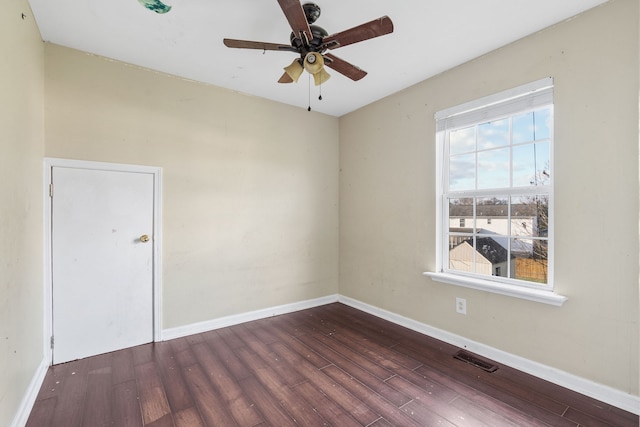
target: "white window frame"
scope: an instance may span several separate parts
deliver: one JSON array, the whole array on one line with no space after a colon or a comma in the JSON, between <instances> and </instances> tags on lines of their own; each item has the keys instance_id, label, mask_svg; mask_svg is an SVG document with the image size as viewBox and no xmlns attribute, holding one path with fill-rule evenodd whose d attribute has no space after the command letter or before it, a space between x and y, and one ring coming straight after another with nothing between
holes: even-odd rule
<instances>
[{"instance_id":1,"label":"white window frame","mask_svg":"<svg viewBox=\"0 0 640 427\"><path fill-rule=\"evenodd\" d=\"M448 205L444 201L446 193L445 189L448 157L444 151L446 130L486 122L553 104L553 79L549 77L534 82L440 111L435 114L436 126L436 153L437 157L436 180L436 222L437 226L436 239L436 271L423 273L436 281L544 303L559 306L567 300L566 296L555 294L553 280L553 194L552 183L548 190L549 202L548 247L548 277L547 284L541 285L503 277L499 278L477 274L452 271L444 264L448 258L445 252L449 250L447 234L448 228ZM550 154L553 158L553 136L552 134ZM552 175L553 177L553 160L551 160ZM443 224L446 218L447 224Z\"/></svg>"}]
</instances>

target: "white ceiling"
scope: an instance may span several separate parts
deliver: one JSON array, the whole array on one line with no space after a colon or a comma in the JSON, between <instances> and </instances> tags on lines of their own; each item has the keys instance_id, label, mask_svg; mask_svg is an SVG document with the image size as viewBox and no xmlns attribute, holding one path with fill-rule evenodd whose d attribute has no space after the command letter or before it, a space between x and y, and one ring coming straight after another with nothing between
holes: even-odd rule
<instances>
[{"instance_id":1,"label":"white ceiling","mask_svg":"<svg viewBox=\"0 0 640 427\"><path fill-rule=\"evenodd\" d=\"M158 14L145 8L136 0L29 0L43 39L50 42L167 73L304 108L308 106L310 96L312 110L336 116L340 116L518 39L603 3L608 0L400 0L394 1L314 0L323 10L316 24L333 34L385 15L391 17L395 28L392 34L333 50L333 54L369 72L365 79L355 82L329 69L332 78L322 86L322 101L318 101L318 88L312 85L310 95L307 74L303 75L297 84L277 84L283 68L296 58L294 53L226 48L222 42L223 37L288 44L290 27L276 0L165 0L173 8L167 14Z\"/></svg>"}]
</instances>

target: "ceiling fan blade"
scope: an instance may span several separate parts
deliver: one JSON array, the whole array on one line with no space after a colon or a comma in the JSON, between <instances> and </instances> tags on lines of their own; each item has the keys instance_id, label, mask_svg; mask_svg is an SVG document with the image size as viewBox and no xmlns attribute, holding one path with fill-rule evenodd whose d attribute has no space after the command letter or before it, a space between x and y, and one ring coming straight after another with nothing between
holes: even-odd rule
<instances>
[{"instance_id":1,"label":"ceiling fan blade","mask_svg":"<svg viewBox=\"0 0 640 427\"><path fill-rule=\"evenodd\" d=\"M335 56L329 53L327 53L323 56L327 59L324 65L338 72L355 81L357 81L361 79L367 75L367 72L354 65Z\"/></svg>"},{"instance_id":2,"label":"ceiling fan blade","mask_svg":"<svg viewBox=\"0 0 640 427\"><path fill-rule=\"evenodd\" d=\"M307 40L311 40L311 31L301 4L299 0L277 0L296 37L301 37L300 34L304 32L306 35Z\"/></svg>"},{"instance_id":3,"label":"ceiling fan blade","mask_svg":"<svg viewBox=\"0 0 640 427\"><path fill-rule=\"evenodd\" d=\"M323 40L323 44L327 46L330 49L334 49L387 34L392 33L394 28L391 20L387 15L344 31L327 36Z\"/></svg>"},{"instance_id":4,"label":"ceiling fan blade","mask_svg":"<svg viewBox=\"0 0 640 427\"><path fill-rule=\"evenodd\" d=\"M286 72L283 74L278 81L278 83L293 83L294 81L292 77Z\"/></svg>"},{"instance_id":5,"label":"ceiling fan blade","mask_svg":"<svg viewBox=\"0 0 640 427\"><path fill-rule=\"evenodd\" d=\"M280 44L263 42L251 41L244 40L230 39L224 38L223 42L226 46L232 48L255 49L261 50L284 51L291 51L295 52L297 51L291 47L293 46Z\"/></svg>"}]
</instances>

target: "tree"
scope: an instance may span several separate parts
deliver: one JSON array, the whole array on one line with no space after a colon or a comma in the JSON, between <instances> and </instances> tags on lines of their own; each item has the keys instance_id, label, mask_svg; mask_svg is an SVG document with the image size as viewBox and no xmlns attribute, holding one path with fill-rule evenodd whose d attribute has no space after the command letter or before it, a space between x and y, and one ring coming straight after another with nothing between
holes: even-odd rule
<instances>
[{"instance_id":1,"label":"tree","mask_svg":"<svg viewBox=\"0 0 640 427\"><path fill-rule=\"evenodd\" d=\"M545 279L545 283L548 278L548 263L549 249L548 245L549 225L549 197L548 192L524 197L520 200L522 200L523 205L528 206L535 214L535 219L532 232L532 252L530 258L539 270L543 272ZM550 184L550 175L547 171L549 165L540 171L537 171L530 184L536 186L545 186Z\"/></svg>"}]
</instances>

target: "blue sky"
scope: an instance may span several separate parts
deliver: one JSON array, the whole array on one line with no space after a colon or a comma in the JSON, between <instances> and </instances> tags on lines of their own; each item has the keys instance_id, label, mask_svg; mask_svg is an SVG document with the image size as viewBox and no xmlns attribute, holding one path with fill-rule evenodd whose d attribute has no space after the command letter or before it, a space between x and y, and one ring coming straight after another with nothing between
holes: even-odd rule
<instances>
[{"instance_id":1,"label":"blue sky","mask_svg":"<svg viewBox=\"0 0 640 427\"><path fill-rule=\"evenodd\" d=\"M551 109L547 108L514 116L512 122L512 140L510 145L510 118L484 123L476 126L459 129L451 132L449 150L450 157L449 178L449 187L450 191L475 190L475 162L477 153L478 169L478 189L503 188L510 187L509 180L510 163L513 174L513 186L519 187L535 185L536 176L541 174L543 170L549 173L550 157ZM511 155L513 162L509 163Z\"/></svg>"}]
</instances>

